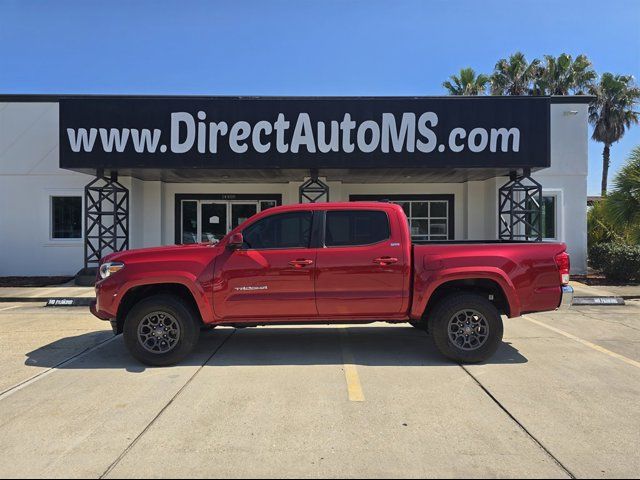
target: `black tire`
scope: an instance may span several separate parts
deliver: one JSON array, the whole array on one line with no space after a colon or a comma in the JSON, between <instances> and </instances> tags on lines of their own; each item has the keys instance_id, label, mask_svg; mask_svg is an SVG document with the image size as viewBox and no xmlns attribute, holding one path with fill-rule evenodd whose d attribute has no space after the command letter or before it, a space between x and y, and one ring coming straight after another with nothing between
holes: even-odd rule
<instances>
[{"instance_id":1,"label":"black tire","mask_svg":"<svg viewBox=\"0 0 640 480\"><path fill-rule=\"evenodd\" d=\"M494 354L502 342L503 334L503 324L500 314L492 302L480 295L468 293L461 293L448 296L441 300L434 308L429 318L430 330L437 348L445 357L460 363L478 363L486 360ZM468 329L471 329L471 334L464 336ZM464 318L472 319L465 323ZM450 332L450 328L455 331Z\"/></svg>"},{"instance_id":2,"label":"black tire","mask_svg":"<svg viewBox=\"0 0 640 480\"><path fill-rule=\"evenodd\" d=\"M171 295L161 294L143 299L130 310L125 320L123 334L125 344L132 356L144 364L151 366L166 366L176 364L187 356L194 348L198 341L200 333L200 324L197 314L179 298ZM171 328L170 337L166 340L158 333L157 339L155 333L164 327ZM147 347L143 344L142 337L148 338ZM159 351L150 351L151 346L156 346ZM157 322L157 327L150 326L150 322Z\"/></svg>"}]
</instances>

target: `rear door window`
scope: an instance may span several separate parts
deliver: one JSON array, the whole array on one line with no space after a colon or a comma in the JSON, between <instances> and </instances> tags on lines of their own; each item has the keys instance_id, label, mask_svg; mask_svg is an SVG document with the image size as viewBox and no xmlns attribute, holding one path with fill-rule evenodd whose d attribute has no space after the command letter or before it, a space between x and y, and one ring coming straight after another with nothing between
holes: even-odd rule
<instances>
[{"instance_id":1,"label":"rear door window","mask_svg":"<svg viewBox=\"0 0 640 480\"><path fill-rule=\"evenodd\" d=\"M325 246L329 247L342 246L358 246L374 244L386 240L390 238L390 229L388 216L384 211L354 210L326 211Z\"/></svg>"}]
</instances>

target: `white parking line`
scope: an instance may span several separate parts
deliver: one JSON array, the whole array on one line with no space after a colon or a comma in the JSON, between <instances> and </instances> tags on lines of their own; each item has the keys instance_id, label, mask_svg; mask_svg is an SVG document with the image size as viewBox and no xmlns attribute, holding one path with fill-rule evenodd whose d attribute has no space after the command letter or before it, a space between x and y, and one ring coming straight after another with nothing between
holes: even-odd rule
<instances>
[{"instance_id":1,"label":"white parking line","mask_svg":"<svg viewBox=\"0 0 640 480\"><path fill-rule=\"evenodd\" d=\"M23 305L16 305L12 306L3 308L0 308L0 311L4 311L12 309L18 308Z\"/></svg>"},{"instance_id":2,"label":"white parking line","mask_svg":"<svg viewBox=\"0 0 640 480\"><path fill-rule=\"evenodd\" d=\"M40 373L33 376L28 379L13 386L0 393L0 401L1 401L26 387L47 376L59 368L64 366L108 344L119 337L114 336L92 347L82 351L75 355L53 366Z\"/></svg>"},{"instance_id":3,"label":"white parking line","mask_svg":"<svg viewBox=\"0 0 640 480\"><path fill-rule=\"evenodd\" d=\"M540 326L578 342L592 349L622 361L634 367L640 368L640 362L634 360L609 350L596 344L554 327L548 325L542 322L533 319L525 315L523 318Z\"/></svg>"}]
</instances>

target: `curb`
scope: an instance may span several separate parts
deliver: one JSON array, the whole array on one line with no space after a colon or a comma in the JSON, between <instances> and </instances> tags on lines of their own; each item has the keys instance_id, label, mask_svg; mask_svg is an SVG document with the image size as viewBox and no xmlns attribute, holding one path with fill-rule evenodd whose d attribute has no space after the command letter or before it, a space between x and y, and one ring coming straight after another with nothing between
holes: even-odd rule
<instances>
[{"instance_id":1,"label":"curb","mask_svg":"<svg viewBox=\"0 0 640 480\"><path fill-rule=\"evenodd\" d=\"M625 300L635 300L640 299L640 295L610 295L606 296L602 295L577 295L573 298L621 298Z\"/></svg>"},{"instance_id":2,"label":"curb","mask_svg":"<svg viewBox=\"0 0 640 480\"><path fill-rule=\"evenodd\" d=\"M46 303L49 307L49 303L57 301L70 301L70 305L57 305L53 304L50 306L89 306L91 302L95 300L95 297L0 297L0 303Z\"/></svg>"},{"instance_id":3,"label":"curb","mask_svg":"<svg viewBox=\"0 0 640 480\"><path fill-rule=\"evenodd\" d=\"M616 306L625 305L625 301L622 297L616 296L579 296L573 298L572 306Z\"/></svg>"}]
</instances>

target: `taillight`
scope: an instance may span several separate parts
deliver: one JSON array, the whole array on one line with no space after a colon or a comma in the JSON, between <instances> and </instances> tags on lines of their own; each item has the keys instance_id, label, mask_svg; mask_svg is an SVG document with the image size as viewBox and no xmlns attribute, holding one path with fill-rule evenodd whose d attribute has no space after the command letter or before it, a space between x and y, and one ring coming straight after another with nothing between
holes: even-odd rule
<instances>
[{"instance_id":1,"label":"taillight","mask_svg":"<svg viewBox=\"0 0 640 480\"><path fill-rule=\"evenodd\" d=\"M559 271L561 282L564 285L568 285L570 280L570 258L569 254L565 252L561 252L555 256L555 261Z\"/></svg>"}]
</instances>

